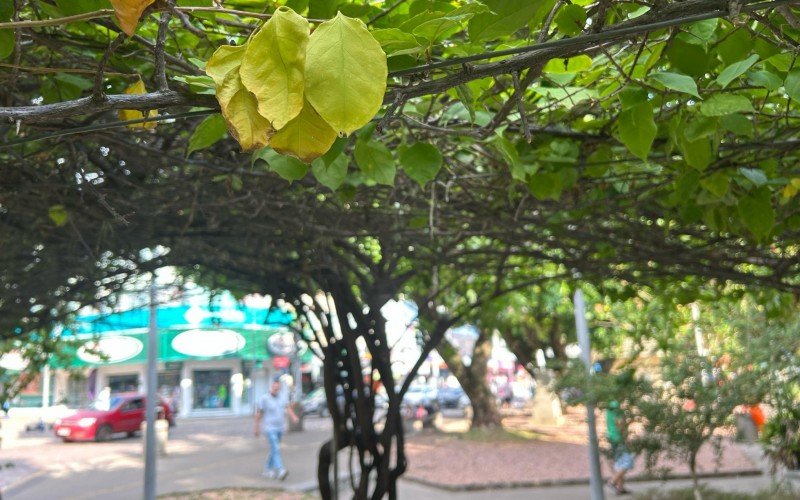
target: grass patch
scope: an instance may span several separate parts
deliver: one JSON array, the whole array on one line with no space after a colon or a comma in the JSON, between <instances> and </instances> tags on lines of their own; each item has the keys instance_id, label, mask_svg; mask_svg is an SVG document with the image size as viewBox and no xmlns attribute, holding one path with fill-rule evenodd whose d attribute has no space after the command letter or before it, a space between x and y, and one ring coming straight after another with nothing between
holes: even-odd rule
<instances>
[{"instance_id":1,"label":"grass patch","mask_svg":"<svg viewBox=\"0 0 800 500\"><path fill-rule=\"evenodd\" d=\"M786 489L766 490L756 493L743 493L722 491L702 486L700 488L703 500L796 500L798 497L798 493L785 490ZM695 496L692 488L683 488L685 489L668 490L666 491L654 489L649 490L646 492L637 494L633 497L638 500L695 500Z\"/></svg>"}]
</instances>

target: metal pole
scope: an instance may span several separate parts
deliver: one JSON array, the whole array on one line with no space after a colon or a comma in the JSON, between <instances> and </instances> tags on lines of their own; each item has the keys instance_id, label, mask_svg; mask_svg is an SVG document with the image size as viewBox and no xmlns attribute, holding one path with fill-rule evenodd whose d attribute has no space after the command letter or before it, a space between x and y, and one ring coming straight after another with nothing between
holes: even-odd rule
<instances>
[{"instance_id":1,"label":"metal pole","mask_svg":"<svg viewBox=\"0 0 800 500\"><path fill-rule=\"evenodd\" d=\"M604 500L603 482L601 474L597 431L596 424L594 402L590 400L586 403L589 440L590 480L591 500ZM581 351L581 357L591 376L593 372L591 356L591 346L585 314L585 306L582 292L579 288L574 294L574 310L578 340Z\"/></svg>"},{"instance_id":2,"label":"metal pole","mask_svg":"<svg viewBox=\"0 0 800 500\"><path fill-rule=\"evenodd\" d=\"M149 320L147 358L146 406L145 465L144 490L144 500L155 500L157 480L156 473L156 431L155 427L156 419L157 364L158 348L156 308L156 276L153 272L149 289Z\"/></svg>"}]
</instances>

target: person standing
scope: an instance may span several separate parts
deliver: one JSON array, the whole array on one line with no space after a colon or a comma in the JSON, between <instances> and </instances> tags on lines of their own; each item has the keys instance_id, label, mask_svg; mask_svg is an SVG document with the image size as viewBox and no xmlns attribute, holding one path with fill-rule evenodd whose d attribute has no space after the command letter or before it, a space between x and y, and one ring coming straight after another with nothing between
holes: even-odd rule
<instances>
[{"instance_id":1,"label":"person standing","mask_svg":"<svg viewBox=\"0 0 800 500\"><path fill-rule=\"evenodd\" d=\"M285 418L287 413L293 422L297 422L298 418L289 405L288 395L282 390L280 381L276 379L272 384L270 391L259 399L255 417L254 435L257 437L263 432L269 442L270 450L263 475L269 478L276 478L284 480L289 473L284 467L280 451L281 442L285 429Z\"/></svg>"},{"instance_id":2,"label":"person standing","mask_svg":"<svg viewBox=\"0 0 800 500\"><path fill-rule=\"evenodd\" d=\"M613 458L613 476L607 483L620 495L630 493L624 486L625 474L634 467L634 456L627 448L625 444L627 431L627 427L624 422L624 418L618 402L612 401L608 406L605 413L607 428L607 438L611 447Z\"/></svg>"}]
</instances>

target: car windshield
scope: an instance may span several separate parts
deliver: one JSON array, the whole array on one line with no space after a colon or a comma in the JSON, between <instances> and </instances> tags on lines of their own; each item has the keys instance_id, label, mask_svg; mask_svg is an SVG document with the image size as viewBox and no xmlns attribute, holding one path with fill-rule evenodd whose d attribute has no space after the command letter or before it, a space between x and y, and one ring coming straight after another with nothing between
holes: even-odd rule
<instances>
[{"instance_id":1,"label":"car windshield","mask_svg":"<svg viewBox=\"0 0 800 500\"><path fill-rule=\"evenodd\" d=\"M122 398L118 397L113 397L106 399L100 399L96 400L90 404L89 408L94 410L101 411L107 411L118 406L122 402Z\"/></svg>"}]
</instances>

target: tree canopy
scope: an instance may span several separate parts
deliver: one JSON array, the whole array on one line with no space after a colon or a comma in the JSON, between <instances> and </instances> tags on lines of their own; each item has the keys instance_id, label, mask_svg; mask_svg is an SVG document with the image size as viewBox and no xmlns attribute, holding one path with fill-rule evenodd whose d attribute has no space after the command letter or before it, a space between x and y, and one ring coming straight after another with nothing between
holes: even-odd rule
<instances>
[{"instance_id":1,"label":"tree canopy","mask_svg":"<svg viewBox=\"0 0 800 500\"><path fill-rule=\"evenodd\" d=\"M166 264L222 276L252 290L290 296L302 310L302 298L323 291L355 319L352 335L328 363L351 363L357 354L356 336L376 351L376 370L388 355L377 310L383 301L403 291L411 293L432 322L425 351L432 349L446 329L502 295L556 279L625 289L680 280L685 301L706 288L736 283L794 292L798 291L797 130L800 72L795 61L800 25L790 1L397 0L391 1L295 0L268 2L253 0L13 0L0 4L0 335L13 343L36 343L78 306L106 300L131 277ZM365 468L373 455L381 481L374 494L383 496L403 470L402 433L394 421L379 439L400 441L394 469L390 468L391 449L360 440L372 410L368 395L358 391L337 424L345 444L358 447ZM308 314L329 318L319 337L338 341L332 310L306 304ZM361 388L359 370L349 370L334 383ZM162 246L169 251L146 259L140 250Z\"/></svg>"}]
</instances>

